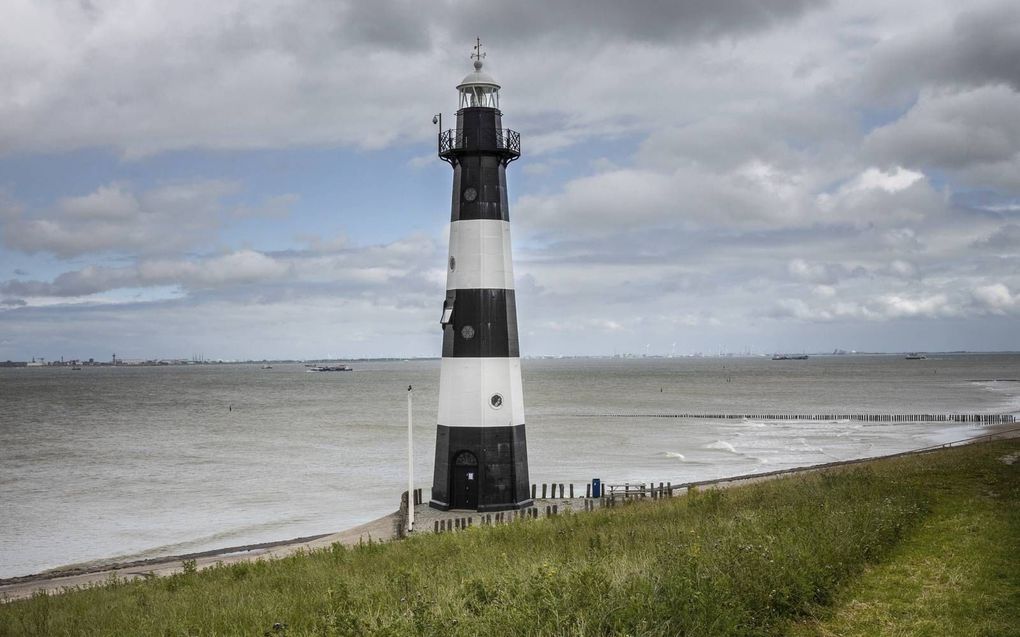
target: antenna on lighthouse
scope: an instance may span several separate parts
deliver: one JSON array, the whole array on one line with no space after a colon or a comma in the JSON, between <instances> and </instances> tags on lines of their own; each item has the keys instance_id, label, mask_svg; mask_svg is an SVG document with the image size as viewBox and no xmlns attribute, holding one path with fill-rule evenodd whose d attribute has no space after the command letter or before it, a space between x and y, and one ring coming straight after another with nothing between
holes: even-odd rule
<instances>
[{"instance_id":1,"label":"antenna on lighthouse","mask_svg":"<svg viewBox=\"0 0 1020 637\"><path fill-rule=\"evenodd\" d=\"M482 65L481 60L486 57L486 53L482 52L481 47L480 38L476 36L476 45L473 47L474 51L470 57L475 60L474 65L476 69L480 69Z\"/></svg>"}]
</instances>

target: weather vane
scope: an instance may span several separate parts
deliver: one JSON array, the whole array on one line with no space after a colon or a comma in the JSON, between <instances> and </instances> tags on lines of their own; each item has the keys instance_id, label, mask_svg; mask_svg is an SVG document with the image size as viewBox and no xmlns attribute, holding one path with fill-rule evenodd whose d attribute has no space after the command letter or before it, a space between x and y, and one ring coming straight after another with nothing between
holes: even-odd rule
<instances>
[{"instance_id":1,"label":"weather vane","mask_svg":"<svg viewBox=\"0 0 1020 637\"><path fill-rule=\"evenodd\" d=\"M476 37L476 45L473 47L475 52L471 54L470 57L480 63L482 59L486 57L486 53L482 52L481 47L480 38Z\"/></svg>"}]
</instances>

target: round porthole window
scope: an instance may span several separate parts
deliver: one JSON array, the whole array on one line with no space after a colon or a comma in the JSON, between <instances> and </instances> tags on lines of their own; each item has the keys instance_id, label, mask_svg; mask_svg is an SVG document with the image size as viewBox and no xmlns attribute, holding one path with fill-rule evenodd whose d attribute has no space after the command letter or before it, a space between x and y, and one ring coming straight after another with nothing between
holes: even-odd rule
<instances>
[{"instance_id":1,"label":"round porthole window","mask_svg":"<svg viewBox=\"0 0 1020 637\"><path fill-rule=\"evenodd\" d=\"M464 190L463 196L465 201L469 202L473 202L477 197L477 193L476 189L472 187L469 187Z\"/></svg>"},{"instance_id":2,"label":"round porthole window","mask_svg":"<svg viewBox=\"0 0 1020 637\"><path fill-rule=\"evenodd\" d=\"M454 257L452 255L449 259L449 268L451 271L455 270L456 265L456 261Z\"/></svg>"},{"instance_id":3,"label":"round porthole window","mask_svg":"<svg viewBox=\"0 0 1020 637\"><path fill-rule=\"evenodd\" d=\"M502 406L503 402L503 398L498 392L490 397L490 404L493 409L498 409Z\"/></svg>"},{"instance_id":4,"label":"round porthole window","mask_svg":"<svg viewBox=\"0 0 1020 637\"><path fill-rule=\"evenodd\" d=\"M475 334L474 328L470 325L464 325L461 330L461 334L464 339L471 339Z\"/></svg>"}]
</instances>

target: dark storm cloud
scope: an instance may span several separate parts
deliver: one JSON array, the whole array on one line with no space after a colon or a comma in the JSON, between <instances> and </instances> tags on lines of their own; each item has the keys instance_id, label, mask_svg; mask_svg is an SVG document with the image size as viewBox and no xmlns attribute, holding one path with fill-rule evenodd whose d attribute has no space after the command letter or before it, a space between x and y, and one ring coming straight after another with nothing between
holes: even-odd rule
<instances>
[{"instance_id":1,"label":"dark storm cloud","mask_svg":"<svg viewBox=\"0 0 1020 637\"><path fill-rule=\"evenodd\" d=\"M568 0L564 1L527 0L518 2L473 2L450 6L450 18L456 26L453 31L460 36L497 32L500 40L529 40L539 38L559 39L590 38L676 43L676 38L714 38L744 33L763 28L795 17L810 9L825 5L825 0L778 0L771 2L756 2L752 0L721 0L714 2L699 1L641 0L626 2L614 0Z\"/></svg>"},{"instance_id":2,"label":"dark storm cloud","mask_svg":"<svg viewBox=\"0 0 1020 637\"><path fill-rule=\"evenodd\" d=\"M451 86L435 79L465 72L470 45L477 34L505 59L534 71L529 86L546 83L543 78L572 72L582 79L593 64L606 74L591 87L623 95L633 91L619 84L640 81L641 68L619 77L630 54L598 60L608 46L655 43L669 56L696 43L769 30L824 4L816 0L688 2L613 2L609 0L516 3L450 2L425 5L407 0L332 2L321 0L265 0L261 2L181 0L161 6L135 5L127 12L103 5L89 11L70 3L52 11L31 3L15 7L0 26L0 73L15 99L0 102L0 151L59 151L87 147L112 147L134 157L180 148L260 148L338 145L381 148L409 138L420 138L429 128L421 123L421 104L440 103ZM519 90L518 97L544 113L561 109L547 102L555 97L535 88L534 95ZM578 104L567 104L566 118L575 117ZM548 60L558 60L557 68L536 69ZM454 59L464 64L449 75Z\"/></svg>"},{"instance_id":3,"label":"dark storm cloud","mask_svg":"<svg viewBox=\"0 0 1020 637\"><path fill-rule=\"evenodd\" d=\"M872 65L874 88L883 93L895 92L904 87L910 89L921 83L966 87L974 87L989 84L1006 84L1014 90L1020 90L1020 4L1010 0L991 4L975 10L965 11L943 27L927 30L913 37L894 38L888 46L879 48Z\"/></svg>"}]
</instances>

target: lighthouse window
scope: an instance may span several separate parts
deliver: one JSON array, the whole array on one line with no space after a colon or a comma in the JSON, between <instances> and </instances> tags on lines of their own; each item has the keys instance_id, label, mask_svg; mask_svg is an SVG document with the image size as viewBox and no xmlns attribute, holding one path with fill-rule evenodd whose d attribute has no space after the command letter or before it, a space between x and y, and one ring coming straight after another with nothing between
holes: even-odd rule
<instances>
[{"instance_id":1,"label":"lighthouse window","mask_svg":"<svg viewBox=\"0 0 1020 637\"><path fill-rule=\"evenodd\" d=\"M456 265L456 261L455 259L452 255L449 259L449 269L454 272Z\"/></svg>"},{"instance_id":2,"label":"lighthouse window","mask_svg":"<svg viewBox=\"0 0 1020 637\"><path fill-rule=\"evenodd\" d=\"M475 334L474 328L470 325L466 325L462 328L461 333L462 337L467 340L471 339Z\"/></svg>"},{"instance_id":3,"label":"lighthouse window","mask_svg":"<svg viewBox=\"0 0 1020 637\"><path fill-rule=\"evenodd\" d=\"M503 402L503 398L500 394L496 393L490 397L490 404L493 409L498 409L502 406Z\"/></svg>"},{"instance_id":4,"label":"lighthouse window","mask_svg":"<svg viewBox=\"0 0 1020 637\"><path fill-rule=\"evenodd\" d=\"M445 326L451 323L452 319L453 305L449 301L445 302L441 319L441 325Z\"/></svg>"},{"instance_id":5,"label":"lighthouse window","mask_svg":"<svg viewBox=\"0 0 1020 637\"><path fill-rule=\"evenodd\" d=\"M472 187L468 187L464 192L463 196L465 201L469 202L473 202L477 198L477 194L478 194L476 189Z\"/></svg>"}]
</instances>

